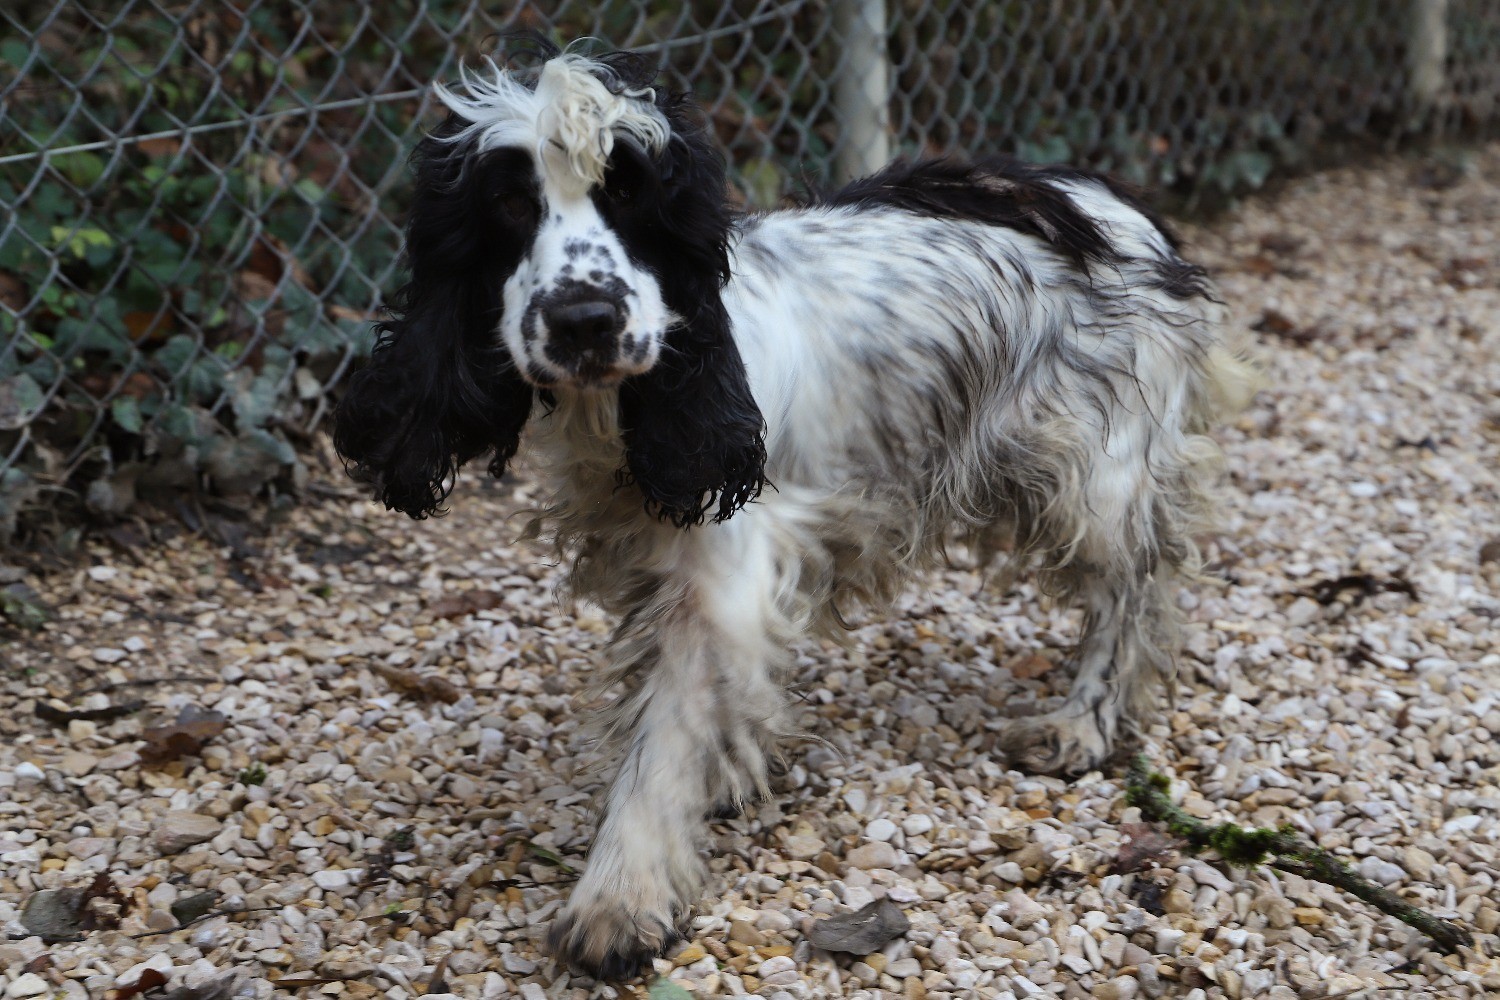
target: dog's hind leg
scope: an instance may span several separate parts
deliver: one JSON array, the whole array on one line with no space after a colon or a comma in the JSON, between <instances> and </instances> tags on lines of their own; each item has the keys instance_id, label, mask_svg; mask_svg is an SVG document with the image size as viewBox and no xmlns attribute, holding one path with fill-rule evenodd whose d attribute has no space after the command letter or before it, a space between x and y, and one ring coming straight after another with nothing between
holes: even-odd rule
<instances>
[{"instance_id":1,"label":"dog's hind leg","mask_svg":"<svg viewBox=\"0 0 1500 1000\"><path fill-rule=\"evenodd\" d=\"M1043 501L1036 548L1044 563L1043 583L1081 603L1085 622L1076 657L1077 675L1064 703L1051 713L1010 721L998 738L999 747L1018 767L1031 772L1077 774L1096 767L1111 753L1122 727L1151 717L1162 689L1174 680L1178 616L1171 591L1176 578L1195 575L1199 556L1192 535L1211 523L1212 502L1208 484L1217 468L1218 450L1206 437L1184 432L1179 419L1156 422L1147 415L1116 411L1113 434L1086 437L1100 444L1072 449L1049 481L1060 485Z\"/></svg>"},{"instance_id":2,"label":"dog's hind leg","mask_svg":"<svg viewBox=\"0 0 1500 1000\"><path fill-rule=\"evenodd\" d=\"M600 822L584 873L551 933L553 953L569 966L600 979L628 979L674 940L701 888L708 813L725 804L740 805L767 790L767 750L781 729L784 695L776 675L785 655L785 637L776 630L771 577L774 563L752 523L759 511L747 511L725 525L696 530L681 549L680 561L636 610L627 615L612 651L629 688L609 710L605 745L621 754L618 769L604 797Z\"/></svg>"},{"instance_id":3,"label":"dog's hind leg","mask_svg":"<svg viewBox=\"0 0 1500 1000\"><path fill-rule=\"evenodd\" d=\"M1175 612L1169 607L1167 589L1154 575L1147 573L1117 582L1102 574L1083 584L1084 630L1076 657L1077 672L1066 700L1057 710L1041 715L1008 720L998 739L1000 749L1021 770L1037 773L1079 774L1096 766L1112 752L1122 727L1151 713L1162 681L1171 677L1173 666L1171 648Z\"/></svg>"}]
</instances>

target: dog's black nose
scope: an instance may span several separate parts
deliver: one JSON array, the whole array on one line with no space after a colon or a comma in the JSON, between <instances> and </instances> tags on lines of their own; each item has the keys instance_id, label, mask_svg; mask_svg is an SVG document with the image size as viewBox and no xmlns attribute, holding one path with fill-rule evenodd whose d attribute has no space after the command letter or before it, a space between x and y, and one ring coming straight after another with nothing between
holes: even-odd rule
<instances>
[{"instance_id":1,"label":"dog's black nose","mask_svg":"<svg viewBox=\"0 0 1500 1000\"><path fill-rule=\"evenodd\" d=\"M574 351L597 351L614 348L614 341L621 325L621 310L616 304L602 300L591 300L550 306L543 312L550 336L564 349Z\"/></svg>"}]
</instances>

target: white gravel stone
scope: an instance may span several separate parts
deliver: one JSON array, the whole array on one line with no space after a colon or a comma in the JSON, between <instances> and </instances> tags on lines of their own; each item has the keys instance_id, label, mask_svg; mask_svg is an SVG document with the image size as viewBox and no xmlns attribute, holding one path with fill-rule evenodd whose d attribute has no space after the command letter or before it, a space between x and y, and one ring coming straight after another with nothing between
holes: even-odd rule
<instances>
[{"instance_id":1,"label":"white gravel stone","mask_svg":"<svg viewBox=\"0 0 1500 1000\"><path fill-rule=\"evenodd\" d=\"M190 847L212 839L222 830L222 822L212 817L182 810L174 810L165 814L151 834L153 843L163 855L176 854Z\"/></svg>"},{"instance_id":2,"label":"white gravel stone","mask_svg":"<svg viewBox=\"0 0 1500 1000\"><path fill-rule=\"evenodd\" d=\"M909 836L923 836L934 830L935 824L931 816L919 813L909 815L903 819L901 826L903 831Z\"/></svg>"},{"instance_id":3,"label":"white gravel stone","mask_svg":"<svg viewBox=\"0 0 1500 1000\"><path fill-rule=\"evenodd\" d=\"M888 843L878 841L862 845L848 852L845 859L850 866L857 869L893 869L899 864L899 855L896 849Z\"/></svg>"},{"instance_id":4,"label":"white gravel stone","mask_svg":"<svg viewBox=\"0 0 1500 1000\"><path fill-rule=\"evenodd\" d=\"M35 764L28 761L15 765L11 772L17 784L32 784L42 782L45 778L45 772Z\"/></svg>"},{"instance_id":5,"label":"white gravel stone","mask_svg":"<svg viewBox=\"0 0 1500 1000\"><path fill-rule=\"evenodd\" d=\"M1406 876L1406 872L1401 866L1373 857L1368 857L1361 862L1358 868L1360 874L1379 885L1391 885L1401 880Z\"/></svg>"},{"instance_id":6,"label":"white gravel stone","mask_svg":"<svg viewBox=\"0 0 1500 1000\"><path fill-rule=\"evenodd\" d=\"M343 869L341 870L326 870L318 872L312 874L312 881L320 888L326 891L345 889L357 883L364 873L359 869Z\"/></svg>"},{"instance_id":7,"label":"white gravel stone","mask_svg":"<svg viewBox=\"0 0 1500 1000\"><path fill-rule=\"evenodd\" d=\"M6 990L6 996L13 998L27 998L41 996L49 992L50 986L47 981L40 976L33 973L23 973L11 981Z\"/></svg>"}]
</instances>

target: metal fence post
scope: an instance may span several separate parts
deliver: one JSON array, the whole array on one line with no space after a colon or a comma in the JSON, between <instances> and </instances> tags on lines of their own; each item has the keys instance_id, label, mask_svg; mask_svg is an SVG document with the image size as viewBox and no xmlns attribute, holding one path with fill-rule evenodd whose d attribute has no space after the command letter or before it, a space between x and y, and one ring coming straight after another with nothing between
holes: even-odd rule
<instances>
[{"instance_id":1,"label":"metal fence post","mask_svg":"<svg viewBox=\"0 0 1500 1000\"><path fill-rule=\"evenodd\" d=\"M835 10L835 40L843 49L838 63L835 97L840 137L836 166L840 181L845 181L871 173L886 165L890 158L890 70L887 47L888 32L885 0L838 0Z\"/></svg>"},{"instance_id":2,"label":"metal fence post","mask_svg":"<svg viewBox=\"0 0 1500 1000\"><path fill-rule=\"evenodd\" d=\"M1448 0L1411 0L1410 44L1407 57L1409 128L1421 128L1428 124L1442 96L1445 84L1445 66L1448 48L1447 31Z\"/></svg>"}]
</instances>

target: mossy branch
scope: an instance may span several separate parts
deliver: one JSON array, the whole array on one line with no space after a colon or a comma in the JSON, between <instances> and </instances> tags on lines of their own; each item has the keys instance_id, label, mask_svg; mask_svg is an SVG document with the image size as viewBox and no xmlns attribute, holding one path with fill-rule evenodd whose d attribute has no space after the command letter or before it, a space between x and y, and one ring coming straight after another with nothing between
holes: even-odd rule
<instances>
[{"instance_id":1,"label":"mossy branch","mask_svg":"<svg viewBox=\"0 0 1500 1000\"><path fill-rule=\"evenodd\" d=\"M1428 935L1439 952L1452 953L1460 946L1473 946L1473 936L1459 924L1427 914L1392 892L1363 878L1333 855L1301 838L1292 828L1246 828L1230 823L1212 825L1192 816L1173 804L1169 796L1170 782L1166 776L1152 770L1145 755L1135 756L1127 775L1126 801L1140 809L1144 819L1165 824L1169 831L1184 842L1189 854L1211 849L1232 866L1247 867L1261 864L1337 887Z\"/></svg>"}]
</instances>

